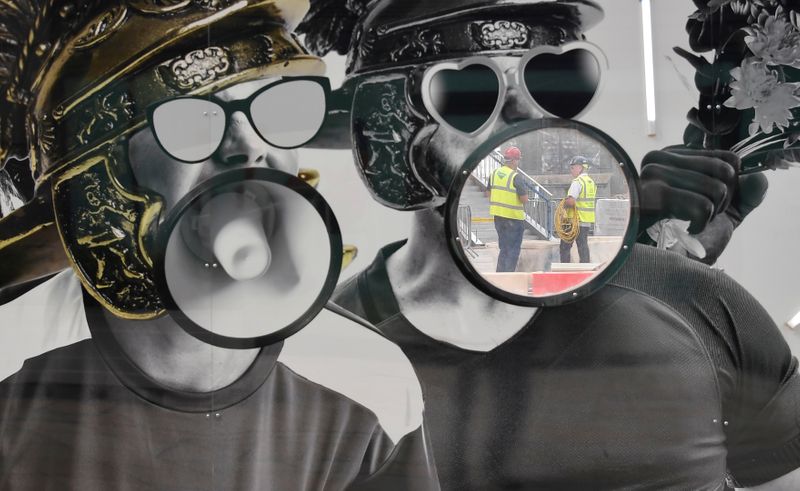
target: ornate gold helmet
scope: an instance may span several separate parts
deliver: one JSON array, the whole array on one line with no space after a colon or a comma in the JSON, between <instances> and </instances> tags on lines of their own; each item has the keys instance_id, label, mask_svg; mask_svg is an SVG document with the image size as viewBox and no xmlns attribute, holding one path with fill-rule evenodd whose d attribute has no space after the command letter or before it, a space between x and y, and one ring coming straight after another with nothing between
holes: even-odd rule
<instances>
[{"instance_id":1,"label":"ornate gold helmet","mask_svg":"<svg viewBox=\"0 0 800 491\"><path fill-rule=\"evenodd\" d=\"M35 199L0 222L0 286L41 275L65 265L63 251L89 292L113 313L128 318L152 318L164 312L152 283L152 262L148 253L148 232L162 210L160 197L136 186L127 163L127 137L146 125L146 110L152 103L175 96L209 94L240 82L276 75L321 75L325 68L320 59L308 54L291 33L309 8L307 0L10 0L2 2L0 17L0 163L11 157L28 158L37 188ZM20 264L21 257L36 264Z\"/></svg>"}]
</instances>

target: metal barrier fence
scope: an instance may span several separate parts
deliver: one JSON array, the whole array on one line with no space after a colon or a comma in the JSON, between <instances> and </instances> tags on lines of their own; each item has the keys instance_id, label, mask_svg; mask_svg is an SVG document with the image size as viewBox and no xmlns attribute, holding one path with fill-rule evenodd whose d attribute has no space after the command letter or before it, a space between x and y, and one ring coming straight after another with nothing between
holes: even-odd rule
<instances>
[{"instance_id":1,"label":"metal barrier fence","mask_svg":"<svg viewBox=\"0 0 800 491\"><path fill-rule=\"evenodd\" d=\"M528 191L529 200L524 205L527 222L548 239L554 236L554 217L556 204L554 200L542 198L540 194Z\"/></svg>"},{"instance_id":2,"label":"metal barrier fence","mask_svg":"<svg viewBox=\"0 0 800 491\"><path fill-rule=\"evenodd\" d=\"M472 222L472 215L470 206L466 205L459 205L457 212L457 228L460 241L465 251L474 257L478 255L473 249L475 242L473 241Z\"/></svg>"}]
</instances>

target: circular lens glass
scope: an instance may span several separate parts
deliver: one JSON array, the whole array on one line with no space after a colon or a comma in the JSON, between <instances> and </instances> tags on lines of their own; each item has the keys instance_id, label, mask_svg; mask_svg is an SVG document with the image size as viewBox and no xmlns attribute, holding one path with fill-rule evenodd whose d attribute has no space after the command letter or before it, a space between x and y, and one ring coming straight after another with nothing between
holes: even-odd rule
<instances>
[{"instance_id":1,"label":"circular lens glass","mask_svg":"<svg viewBox=\"0 0 800 491\"><path fill-rule=\"evenodd\" d=\"M295 148L308 142L318 133L324 121L326 113L326 98L324 88L317 82L310 80L291 80L267 88L253 99L250 109L252 121L256 129L263 138L272 145L283 148Z\"/></svg>"},{"instance_id":2,"label":"circular lens glass","mask_svg":"<svg viewBox=\"0 0 800 491\"><path fill-rule=\"evenodd\" d=\"M431 76L428 88L428 92L430 103L433 107L428 109L436 112L440 118L455 129L465 133L471 133L480 129L489 119L497 107L500 87L496 73L490 67L480 64L472 64L462 68L442 69Z\"/></svg>"},{"instance_id":3,"label":"circular lens glass","mask_svg":"<svg viewBox=\"0 0 800 491\"><path fill-rule=\"evenodd\" d=\"M598 89L600 78L600 64L597 59L590 51L583 49L575 49L560 54L550 53L542 53L531 58L524 67L524 80L529 93L539 106L552 115L564 118L574 118L584 110L593 99Z\"/></svg>"},{"instance_id":4,"label":"circular lens glass","mask_svg":"<svg viewBox=\"0 0 800 491\"><path fill-rule=\"evenodd\" d=\"M342 265L342 245L338 227L332 213L318 193L300 179L268 168L230 171L215 178L180 203L159 232L159 250L155 260L159 292L170 316L192 335L214 345L231 348L251 348L277 342L299 330L319 312L333 291Z\"/></svg>"},{"instance_id":5,"label":"circular lens glass","mask_svg":"<svg viewBox=\"0 0 800 491\"><path fill-rule=\"evenodd\" d=\"M605 134L585 124L563 120L540 120L522 123L485 145L468 160L451 191L447 207L448 230L452 252L462 270L478 287L497 298L521 305L549 305L567 302L584 296L603 284L621 265L635 239L638 213L635 168L626 153ZM511 146L519 148L521 156L518 164L502 157Z\"/></svg>"},{"instance_id":6,"label":"circular lens glass","mask_svg":"<svg viewBox=\"0 0 800 491\"><path fill-rule=\"evenodd\" d=\"M153 131L158 141L162 147L169 155L178 160L188 162L199 162L207 159L216 151L224 135L226 120L224 110L212 101L196 98L181 98L168 101L160 105L153 111L152 120Z\"/></svg>"}]
</instances>

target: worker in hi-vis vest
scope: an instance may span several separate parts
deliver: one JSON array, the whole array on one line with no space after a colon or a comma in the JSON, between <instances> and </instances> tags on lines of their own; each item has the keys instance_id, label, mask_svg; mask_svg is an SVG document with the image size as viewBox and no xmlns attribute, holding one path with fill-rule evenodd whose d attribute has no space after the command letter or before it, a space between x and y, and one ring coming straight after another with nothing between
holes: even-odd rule
<instances>
[{"instance_id":1,"label":"worker in hi-vis vest","mask_svg":"<svg viewBox=\"0 0 800 491\"><path fill-rule=\"evenodd\" d=\"M519 258L524 228L525 211L524 205L528 200L526 184L523 177L517 170L521 157L521 151L516 146L511 146L503 152L504 164L492 173L490 184L490 213L494 220L494 225L498 235L499 252L496 272L515 272Z\"/></svg>"},{"instance_id":2,"label":"worker in hi-vis vest","mask_svg":"<svg viewBox=\"0 0 800 491\"><path fill-rule=\"evenodd\" d=\"M565 206L577 212L579 221L579 232L574 241L566 241L562 239L560 245L560 259L562 263L571 263L571 251L574 242L577 244L579 258L581 263L590 263L590 251L588 243L588 237L593 234L595 219L596 184L587 173L591 162L587 158L580 156L571 158L569 166L573 180L568 191Z\"/></svg>"}]
</instances>

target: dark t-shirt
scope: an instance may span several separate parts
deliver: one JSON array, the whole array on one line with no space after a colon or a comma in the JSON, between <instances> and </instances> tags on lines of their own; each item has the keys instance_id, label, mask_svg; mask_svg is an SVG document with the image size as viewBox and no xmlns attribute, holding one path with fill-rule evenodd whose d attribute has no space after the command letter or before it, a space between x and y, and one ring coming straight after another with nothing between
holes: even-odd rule
<instances>
[{"instance_id":1,"label":"dark t-shirt","mask_svg":"<svg viewBox=\"0 0 800 491\"><path fill-rule=\"evenodd\" d=\"M418 330L401 314L385 269L385 260L403 244L388 245L369 268L340 287L336 303L366 318L405 351L419 375L425 399L425 416L443 489L724 489L728 470L741 484L750 485L774 479L800 466L800 432L798 424L800 388L794 361L773 322L751 297L723 274L699 267L676 255L637 247L618 280L585 299L564 306L539 309L533 319L513 337L489 352L470 351L429 338ZM642 274L671 294L637 289L637 277Z\"/></svg>"},{"instance_id":2,"label":"dark t-shirt","mask_svg":"<svg viewBox=\"0 0 800 491\"><path fill-rule=\"evenodd\" d=\"M129 360L108 330L96 304L88 297L80 299L78 282L71 273L63 273L0 308L1 333L6 349L0 349L0 373L14 372L0 383L0 490L57 489L110 490L243 490L438 489L435 470L421 425L421 394L412 369L398 349L376 333L337 312L326 309L308 327L285 341L262 349L252 366L235 383L209 394L172 390L149 378ZM14 368L17 359L23 366Z\"/></svg>"}]
</instances>

